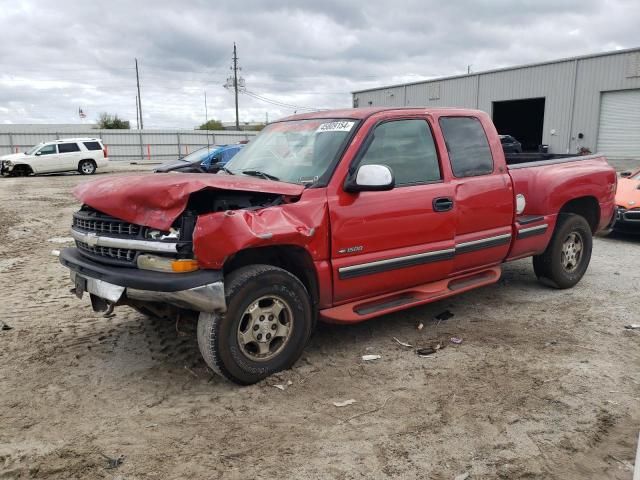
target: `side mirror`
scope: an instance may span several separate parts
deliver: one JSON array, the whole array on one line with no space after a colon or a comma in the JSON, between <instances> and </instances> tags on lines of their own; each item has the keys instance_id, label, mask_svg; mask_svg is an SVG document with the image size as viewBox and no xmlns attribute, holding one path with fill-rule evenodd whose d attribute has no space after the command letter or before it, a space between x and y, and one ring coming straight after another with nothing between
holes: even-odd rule
<instances>
[{"instance_id":1,"label":"side mirror","mask_svg":"<svg viewBox=\"0 0 640 480\"><path fill-rule=\"evenodd\" d=\"M41 152L39 151L35 153L36 156L40 156L41 154Z\"/></svg>"},{"instance_id":2,"label":"side mirror","mask_svg":"<svg viewBox=\"0 0 640 480\"><path fill-rule=\"evenodd\" d=\"M363 165L358 168L354 175L349 176L345 184L345 191L349 192L372 191L384 191L393 189L395 186L395 181L393 173L389 167L385 165L380 165L372 164L370 165Z\"/></svg>"},{"instance_id":3,"label":"side mirror","mask_svg":"<svg viewBox=\"0 0 640 480\"><path fill-rule=\"evenodd\" d=\"M624 171L620 173L620 176L624 178L627 178L631 176L633 172L631 171Z\"/></svg>"}]
</instances>

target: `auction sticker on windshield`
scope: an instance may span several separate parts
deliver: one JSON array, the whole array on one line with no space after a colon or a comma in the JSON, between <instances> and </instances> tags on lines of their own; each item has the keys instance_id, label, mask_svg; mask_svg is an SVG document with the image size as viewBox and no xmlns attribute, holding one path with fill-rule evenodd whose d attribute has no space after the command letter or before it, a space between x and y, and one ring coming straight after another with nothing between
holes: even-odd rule
<instances>
[{"instance_id":1,"label":"auction sticker on windshield","mask_svg":"<svg viewBox=\"0 0 640 480\"><path fill-rule=\"evenodd\" d=\"M336 121L324 123L319 126L317 130L318 133L325 132L341 132L339 131L349 132L353 126L355 122L351 121Z\"/></svg>"}]
</instances>

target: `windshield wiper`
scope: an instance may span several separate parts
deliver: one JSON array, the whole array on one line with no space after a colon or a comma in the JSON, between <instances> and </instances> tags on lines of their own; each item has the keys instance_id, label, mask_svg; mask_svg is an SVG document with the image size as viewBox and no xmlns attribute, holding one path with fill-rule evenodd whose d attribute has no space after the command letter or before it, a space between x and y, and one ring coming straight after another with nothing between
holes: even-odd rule
<instances>
[{"instance_id":1,"label":"windshield wiper","mask_svg":"<svg viewBox=\"0 0 640 480\"><path fill-rule=\"evenodd\" d=\"M275 176L269 174L258 170L244 170L241 174L252 176L260 177L268 180L279 181L279 178Z\"/></svg>"},{"instance_id":2,"label":"windshield wiper","mask_svg":"<svg viewBox=\"0 0 640 480\"><path fill-rule=\"evenodd\" d=\"M235 175L234 174L231 170L228 169L224 166L223 166L219 169L221 170L227 174L231 175Z\"/></svg>"}]
</instances>

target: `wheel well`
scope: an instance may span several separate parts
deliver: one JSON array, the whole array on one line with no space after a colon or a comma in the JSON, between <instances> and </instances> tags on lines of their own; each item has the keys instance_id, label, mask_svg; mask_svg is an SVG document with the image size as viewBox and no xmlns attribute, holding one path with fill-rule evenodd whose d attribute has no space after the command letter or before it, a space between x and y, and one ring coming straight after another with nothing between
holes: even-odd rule
<instances>
[{"instance_id":1,"label":"wheel well","mask_svg":"<svg viewBox=\"0 0 640 480\"><path fill-rule=\"evenodd\" d=\"M248 249L239 251L227 260L222 268L225 275L243 266L254 264L265 264L279 267L287 271L297 277L304 285L311 297L314 308L316 311L319 300L319 291L318 282L313 261L309 253L304 249L300 247L292 245L261 247Z\"/></svg>"},{"instance_id":2,"label":"wheel well","mask_svg":"<svg viewBox=\"0 0 640 480\"><path fill-rule=\"evenodd\" d=\"M90 158L88 158L80 160L78 164L78 168L80 168L80 166L83 162L88 161L92 162L95 166L96 164L96 163L94 159Z\"/></svg>"},{"instance_id":3,"label":"wheel well","mask_svg":"<svg viewBox=\"0 0 640 480\"><path fill-rule=\"evenodd\" d=\"M17 164L16 166L15 164L13 171L23 171L27 174L31 174L34 173L33 169L30 165L26 164Z\"/></svg>"},{"instance_id":4,"label":"wheel well","mask_svg":"<svg viewBox=\"0 0 640 480\"><path fill-rule=\"evenodd\" d=\"M600 219L600 210L598 201L595 197L587 196L574 199L565 203L559 212L560 214L565 213L572 213L584 217L589 224L593 233L595 233L598 227Z\"/></svg>"}]
</instances>

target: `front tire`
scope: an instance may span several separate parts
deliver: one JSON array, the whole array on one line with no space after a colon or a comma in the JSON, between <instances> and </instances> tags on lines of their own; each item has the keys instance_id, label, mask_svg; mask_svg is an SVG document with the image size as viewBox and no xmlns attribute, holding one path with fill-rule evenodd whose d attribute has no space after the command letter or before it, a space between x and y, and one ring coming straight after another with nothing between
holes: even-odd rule
<instances>
[{"instance_id":1,"label":"front tire","mask_svg":"<svg viewBox=\"0 0 640 480\"><path fill-rule=\"evenodd\" d=\"M283 269L268 265L250 265L231 272L224 284L228 311L224 314L200 312L197 331L198 345L205 362L213 371L238 384L247 385L255 383L276 372L290 368L300 357L311 334L313 322L313 312L308 292L298 278Z\"/></svg>"},{"instance_id":2,"label":"front tire","mask_svg":"<svg viewBox=\"0 0 640 480\"><path fill-rule=\"evenodd\" d=\"M533 257L534 270L539 280L543 283L558 289L570 288L577 284L586 272L590 261L592 250L592 233L588 222L581 216L573 214L561 214L558 218L557 224L550 242L544 253Z\"/></svg>"},{"instance_id":3,"label":"front tire","mask_svg":"<svg viewBox=\"0 0 640 480\"><path fill-rule=\"evenodd\" d=\"M89 175L94 174L97 168L95 162L92 160L83 160L79 163L78 167L78 171L82 174L85 175Z\"/></svg>"}]
</instances>

